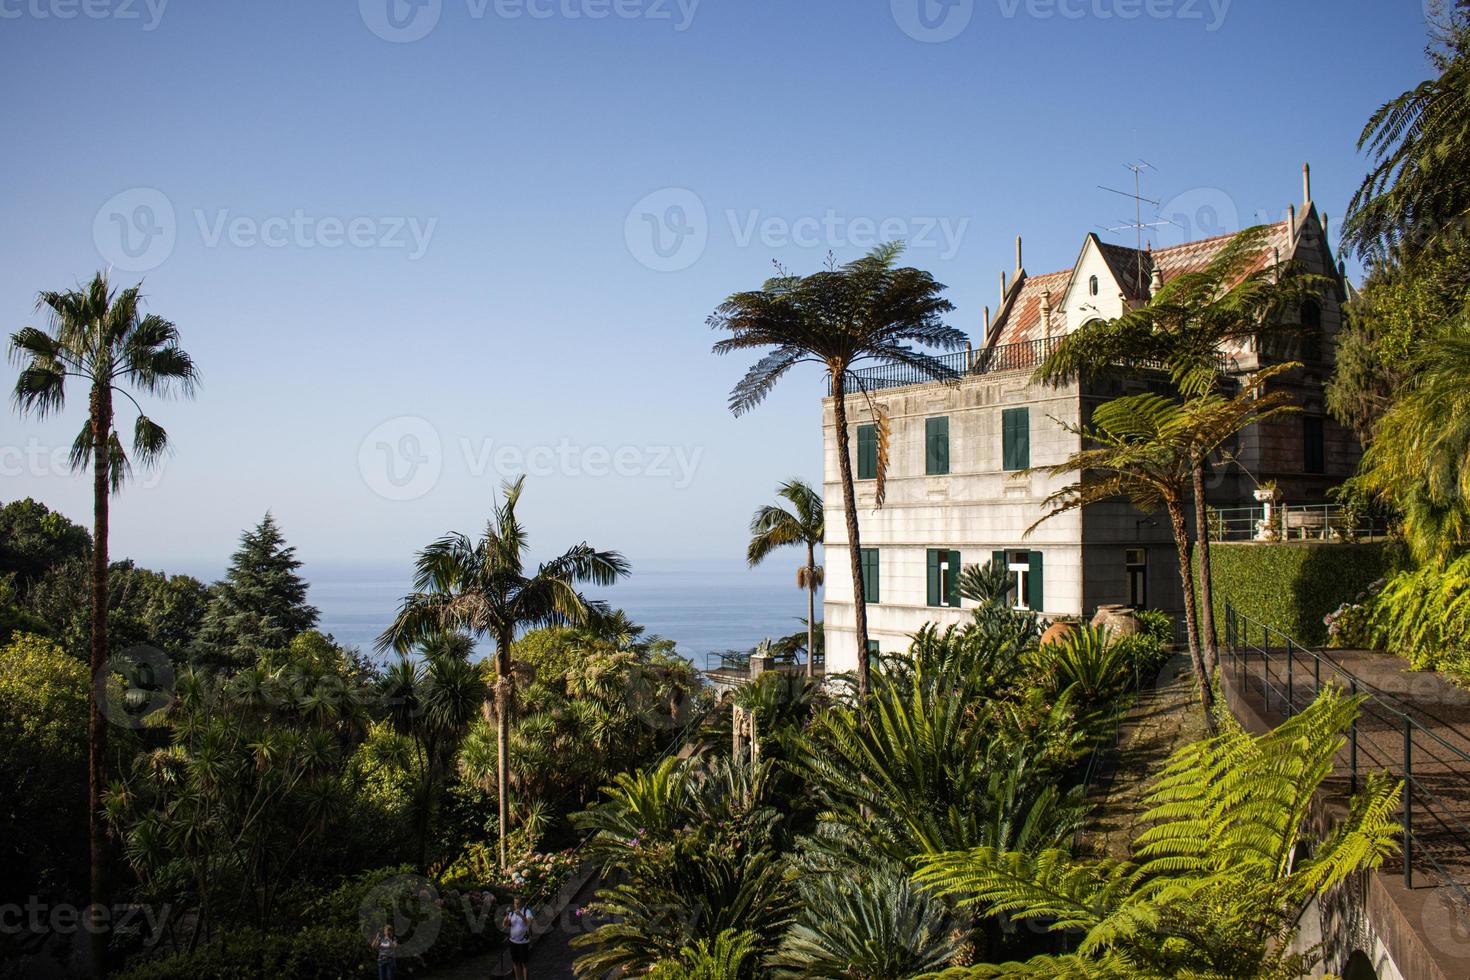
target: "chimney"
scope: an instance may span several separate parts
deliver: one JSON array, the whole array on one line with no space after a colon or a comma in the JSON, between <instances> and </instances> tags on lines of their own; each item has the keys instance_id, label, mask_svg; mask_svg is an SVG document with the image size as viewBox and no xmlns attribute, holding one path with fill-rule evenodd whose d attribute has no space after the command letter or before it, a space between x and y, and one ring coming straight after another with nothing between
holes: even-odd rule
<instances>
[{"instance_id":1,"label":"chimney","mask_svg":"<svg viewBox=\"0 0 1470 980\"><path fill-rule=\"evenodd\" d=\"M1329 217L1325 212L1320 214L1321 225L1322 229L1322 235L1324 242L1329 240L1328 230L1329 226Z\"/></svg>"},{"instance_id":2,"label":"chimney","mask_svg":"<svg viewBox=\"0 0 1470 980\"><path fill-rule=\"evenodd\" d=\"M1161 271L1157 265L1153 265L1150 276L1149 289L1149 297L1151 298L1155 295L1162 289L1164 284Z\"/></svg>"},{"instance_id":3,"label":"chimney","mask_svg":"<svg viewBox=\"0 0 1470 980\"><path fill-rule=\"evenodd\" d=\"M1040 314L1045 338L1050 338L1051 334L1051 291L1048 289L1043 291L1040 301Z\"/></svg>"},{"instance_id":4,"label":"chimney","mask_svg":"<svg viewBox=\"0 0 1470 980\"><path fill-rule=\"evenodd\" d=\"M1308 163L1304 163L1302 168L1303 186L1303 205L1304 211L1312 201L1311 192L1310 167Z\"/></svg>"},{"instance_id":5,"label":"chimney","mask_svg":"<svg viewBox=\"0 0 1470 980\"><path fill-rule=\"evenodd\" d=\"M1297 231L1296 218L1296 209L1295 204L1289 204L1289 222L1288 227L1290 235L1294 237Z\"/></svg>"},{"instance_id":6,"label":"chimney","mask_svg":"<svg viewBox=\"0 0 1470 980\"><path fill-rule=\"evenodd\" d=\"M1000 273L1000 289L1001 299L1004 300L1007 290L1006 273L1003 269Z\"/></svg>"},{"instance_id":7,"label":"chimney","mask_svg":"<svg viewBox=\"0 0 1470 980\"><path fill-rule=\"evenodd\" d=\"M1022 236L1018 235L1015 242L1016 258L1016 269L1018 273L1023 269L1022 254Z\"/></svg>"},{"instance_id":8,"label":"chimney","mask_svg":"<svg viewBox=\"0 0 1470 980\"><path fill-rule=\"evenodd\" d=\"M986 305L983 312L985 333L988 338L991 327L990 307Z\"/></svg>"}]
</instances>

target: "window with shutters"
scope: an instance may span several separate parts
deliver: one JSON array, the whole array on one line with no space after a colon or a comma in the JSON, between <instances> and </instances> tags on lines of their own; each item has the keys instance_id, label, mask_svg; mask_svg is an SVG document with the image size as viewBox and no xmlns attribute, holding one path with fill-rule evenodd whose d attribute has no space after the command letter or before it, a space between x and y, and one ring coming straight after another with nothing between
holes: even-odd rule
<instances>
[{"instance_id":1,"label":"window with shutters","mask_svg":"<svg viewBox=\"0 0 1470 980\"><path fill-rule=\"evenodd\" d=\"M1321 416L1303 416L1303 469L1305 473L1320 474L1325 472L1324 422Z\"/></svg>"},{"instance_id":2,"label":"window with shutters","mask_svg":"<svg viewBox=\"0 0 1470 980\"><path fill-rule=\"evenodd\" d=\"M864 548L860 550L863 595L864 601L869 604L877 604L880 600L880 574L879 549L873 548Z\"/></svg>"},{"instance_id":3,"label":"window with shutters","mask_svg":"<svg viewBox=\"0 0 1470 980\"><path fill-rule=\"evenodd\" d=\"M1018 408L1004 409L1002 413L1003 459L1003 468L1009 471L1025 469L1030 466L1029 441L1029 408Z\"/></svg>"},{"instance_id":4,"label":"window with shutters","mask_svg":"<svg viewBox=\"0 0 1470 980\"><path fill-rule=\"evenodd\" d=\"M1136 609L1145 609L1147 604L1147 549L1125 549L1125 563L1129 592L1129 605Z\"/></svg>"},{"instance_id":5,"label":"window with shutters","mask_svg":"<svg viewBox=\"0 0 1470 980\"><path fill-rule=\"evenodd\" d=\"M1038 551L1012 550L994 552L993 560L1007 569L1010 577L1009 598L1014 609L1038 611L1044 610L1044 589L1042 553Z\"/></svg>"},{"instance_id":6,"label":"window with shutters","mask_svg":"<svg viewBox=\"0 0 1470 980\"><path fill-rule=\"evenodd\" d=\"M927 475L944 475L950 473L949 417L932 417L925 420L925 471Z\"/></svg>"},{"instance_id":7,"label":"window with shutters","mask_svg":"<svg viewBox=\"0 0 1470 980\"><path fill-rule=\"evenodd\" d=\"M960 607L959 580L961 565L960 551L945 549L928 549L927 554L927 604L932 607L939 607L943 606Z\"/></svg>"},{"instance_id":8,"label":"window with shutters","mask_svg":"<svg viewBox=\"0 0 1470 980\"><path fill-rule=\"evenodd\" d=\"M876 479L878 467L878 442L876 425L860 425L857 429L857 479L863 480Z\"/></svg>"}]
</instances>

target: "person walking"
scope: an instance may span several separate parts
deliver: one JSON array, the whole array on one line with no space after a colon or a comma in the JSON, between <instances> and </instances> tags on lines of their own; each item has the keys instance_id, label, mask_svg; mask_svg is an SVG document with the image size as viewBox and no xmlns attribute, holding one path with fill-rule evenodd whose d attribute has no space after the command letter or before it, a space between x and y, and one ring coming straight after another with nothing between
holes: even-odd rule
<instances>
[{"instance_id":1,"label":"person walking","mask_svg":"<svg viewBox=\"0 0 1470 980\"><path fill-rule=\"evenodd\" d=\"M528 966L532 934L533 915L530 909L524 906L519 895L513 895L512 900L512 907L505 916L503 925L508 931L513 974L515 980L528 980Z\"/></svg>"},{"instance_id":2,"label":"person walking","mask_svg":"<svg viewBox=\"0 0 1470 980\"><path fill-rule=\"evenodd\" d=\"M378 980L394 980L396 973L397 951L399 944L394 933L392 925L385 923L374 938L371 947L376 950L378 962Z\"/></svg>"}]
</instances>

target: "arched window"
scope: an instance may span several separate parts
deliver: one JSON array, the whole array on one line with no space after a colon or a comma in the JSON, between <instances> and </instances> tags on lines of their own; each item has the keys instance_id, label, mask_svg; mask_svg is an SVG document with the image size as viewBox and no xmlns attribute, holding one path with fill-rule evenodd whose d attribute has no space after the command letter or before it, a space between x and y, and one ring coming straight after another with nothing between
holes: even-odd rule
<instances>
[{"instance_id":1,"label":"arched window","mask_svg":"<svg viewBox=\"0 0 1470 980\"><path fill-rule=\"evenodd\" d=\"M1099 279L1096 275L1090 277L1089 282L1089 293L1093 296L1097 296L1099 292Z\"/></svg>"}]
</instances>

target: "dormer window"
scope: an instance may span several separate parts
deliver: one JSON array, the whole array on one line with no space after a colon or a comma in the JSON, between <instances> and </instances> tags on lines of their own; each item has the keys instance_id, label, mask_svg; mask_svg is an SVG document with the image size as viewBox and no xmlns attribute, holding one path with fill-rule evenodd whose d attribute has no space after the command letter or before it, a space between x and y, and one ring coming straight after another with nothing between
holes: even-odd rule
<instances>
[{"instance_id":1,"label":"dormer window","mask_svg":"<svg viewBox=\"0 0 1470 980\"><path fill-rule=\"evenodd\" d=\"M1090 296L1097 296L1099 293L1100 286L1098 277L1094 275L1090 277L1088 285Z\"/></svg>"}]
</instances>

